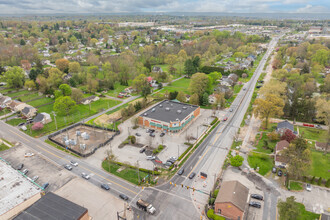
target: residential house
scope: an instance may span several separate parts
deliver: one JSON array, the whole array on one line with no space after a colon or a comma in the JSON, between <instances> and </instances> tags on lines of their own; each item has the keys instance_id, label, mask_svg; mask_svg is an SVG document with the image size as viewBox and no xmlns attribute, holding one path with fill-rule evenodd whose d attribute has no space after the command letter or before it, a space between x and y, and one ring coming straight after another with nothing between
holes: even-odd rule
<instances>
[{"instance_id":1,"label":"residential house","mask_svg":"<svg viewBox=\"0 0 330 220\"><path fill-rule=\"evenodd\" d=\"M37 109L33 107L25 107L21 112L24 118L32 118L36 115L37 111Z\"/></svg>"},{"instance_id":2,"label":"residential house","mask_svg":"<svg viewBox=\"0 0 330 220\"><path fill-rule=\"evenodd\" d=\"M65 81L70 80L72 77L73 76L69 73L67 74L63 77L64 82Z\"/></svg>"},{"instance_id":3,"label":"residential house","mask_svg":"<svg viewBox=\"0 0 330 220\"><path fill-rule=\"evenodd\" d=\"M158 73L162 73L163 71L161 67L155 66L154 66L152 70L152 72Z\"/></svg>"},{"instance_id":4,"label":"residential house","mask_svg":"<svg viewBox=\"0 0 330 220\"><path fill-rule=\"evenodd\" d=\"M292 131L294 134L294 128L293 124L292 124L286 120L281 122L280 121L277 125L277 127L276 131L281 135L283 135L286 130L288 129Z\"/></svg>"},{"instance_id":5,"label":"residential house","mask_svg":"<svg viewBox=\"0 0 330 220\"><path fill-rule=\"evenodd\" d=\"M23 104L20 102L15 100L11 100L7 102L6 101L6 105L12 112L16 112L15 109L18 105Z\"/></svg>"},{"instance_id":6,"label":"residential house","mask_svg":"<svg viewBox=\"0 0 330 220\"><path fill-rule=\"evenodd\" d=\"M239 78L237 74L231 73L228 77L229 80L230 78L233 82L237 82L238 78Z\"/></svg>"},{"instance_id":7,"label":"residential house","mask_svg":"<svg viewBox=\"0 0 330 220\"><path fill-rule=\"evenodd\" d=\"M21 102L19 104L15 106L14 111L16 112L20 112L26 107L33 107L25 103Z\"/></svg>"},{"instance_id":8,"label":"residential house","mask_svg":"<svg viewBox=\"0 0 330 220\"><path fill-rule=\"evenodd\" d=\"M94 96L90 96L86 98L82 99L80 103L85 105L89 104L94 101L96 101L100 99L99 97L92 95Z\"/></svg>"},{"instance_id":9,"label":"residential house","mask_svg":"<svg viewBox=\"0 0 330 220\"><path fill-rule=\"evenodd\" d=\"M212 104L216 103L216 96L213 92L213 94L209 95L208 100L209 103Z\"/></svg>"},{"instance_id":10,"label":"residential house","mask_svg":"<svg viewBox=\"0 0 330 220\"><path fill-rule=\"evenodd\" d=\"M220 83L221 85L231 87L233 84L234 86L234 84L233 80L232 80L228 78L223 78Z\"/></svg>"},{"instance_id":11,"label":"residential house","mask_svg":"<svg viewBox=\"0 0 330 220\"><path fill-rule=\"evenodd\" d=\"M231 90L228 86L224 85L221 85L221 84L217 86L214 90L221 93L225 93L230 90Z\"/></svg>"},{"instance_id":12,"label":"residential house","mask_svg":"<svg viewBox=\"0 0 330 220\"><path fill-rule=\"evenodd\" d=\"M275 159L274 157L275 162L275 166L282 166L286 167L288 160L287 162L286 158L281 155L281 151L282 151L288 147L289 146L289 142L285 140L283 140L279 141L276 145L275 150L274 154L275 152Z\"/></svg>"},{"instance_id":13,"label":"residential house","mask_svg":"<svg viewBox=\"0 0 330 220\"><path fill-rule=\"evenodd\" d=\"M37 114L35 118L33 120L34 123L39 122L43 123L41 124L46 124L51 122L52 121L51 116L47 113L44 112L42 113Z\"/></svg>"},{"instance_id":14,"label":"residential house","mask_svg":"<svg viewBox=\"0 0 330 220\"><path fill-rule=\"evenodd\" d=\"M134 92L135 91L133 87L128 87L124 89L124 91L130 94Z\"/></svg>"},{"instance_id":15,"label":"residential house","mask_svg":"<svg viewBox=\"0 0 330 220\"><path fill-rule=\"evenodd\" d=\"M3 109L7 107L6 103L10 102L11 101L11 97L5 96L4 96L0 93L1 94L0 99L0 108Z\"/></svg>"},{"instance_id":16,"label":"residential house","mask_svg":"<svg viewBox=\"0 0 330 220\"><path fill-rule=\"evenodd\" d=\"M318 150L325 151L326 149L328 153L330 150L330 146L329 146L330 144L328 143L316 142L315 145L315 149Z\"/></svg>"},{"instance_id":17,"label":"residential house","mask_svg":"<svg viewBox=\"0 0 330 220\"><path fill-rule=\"evenodd\" d=\"M186 99L186 102L189 102L190 100L190 98L191 96L187 94L185 95Z\"/></svg>"},{"instance_id":18,"label":"residential house","mask_svg":"<svg viewBox=\"0 0 330 220\"><path fill-rule=\"evenodd\" d=\"M215 214L220 214L225 217L230 219L235 220L239 219L242 220L244 215L244 211L246 207L249 193L249 189L242 184L238 181L234 180L235 181L227 181L223 182L221 186L218 194L215 201L215 208L214 210Z\"/></svg>"},{"instance_id":19,"label":"residential house","mask_svg":"<svg viewBox=\"0 0 330 220\"><path fill-rule=\"evenodd\" d=\"M158 89L158 85L156 80L154 80L150 75L148 78L147 76L147 81L148 81L151 87L157 87Z\"/></svg>"}]
</instances>

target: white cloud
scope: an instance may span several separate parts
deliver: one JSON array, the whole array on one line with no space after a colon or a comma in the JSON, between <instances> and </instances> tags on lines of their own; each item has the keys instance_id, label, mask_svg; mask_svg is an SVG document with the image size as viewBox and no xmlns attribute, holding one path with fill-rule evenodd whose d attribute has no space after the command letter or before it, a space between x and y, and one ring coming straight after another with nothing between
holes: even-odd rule
<instances>
[{"instance_id":1,"label":"white cloud","mask_svg":"<svg viewBox=\"0 0 330 220\"><path fill-rule=\"evenodd\" d=\"M323 6L313 6L309 4L304 7L300 8L297 9L296 12L301 13L324 13L329 12L329 9Z\"/></svg>"}]
</instances>

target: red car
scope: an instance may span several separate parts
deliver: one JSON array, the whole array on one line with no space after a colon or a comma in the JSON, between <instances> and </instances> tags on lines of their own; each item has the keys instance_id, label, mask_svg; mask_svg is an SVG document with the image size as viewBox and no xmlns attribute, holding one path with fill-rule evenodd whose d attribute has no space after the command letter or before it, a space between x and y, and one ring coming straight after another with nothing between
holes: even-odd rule
<instances>
[{"instance_id":1,"label":"red car","mask_svg":"<svg viewBox=\"0 0 330 220\"><path fill-rule=\"evenodd\" d=\"M223 121L227 121L228 118L226 116L223 120Z\"/></svg>"}]
</instances>

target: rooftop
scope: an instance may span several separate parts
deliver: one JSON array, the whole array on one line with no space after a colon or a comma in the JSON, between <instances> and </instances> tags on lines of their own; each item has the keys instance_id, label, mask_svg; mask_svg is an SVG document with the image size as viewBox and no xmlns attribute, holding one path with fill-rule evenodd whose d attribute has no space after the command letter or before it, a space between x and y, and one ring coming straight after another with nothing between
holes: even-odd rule
<instances>
[{"instance_id":1,"label":"rooftop","mask_svg":"<svg viewBox=\"0 0 330 220\"><path fill-rule=\"evenodd\" d=\"M33 220L46 219L50 220L61 219L67 219L65 220L73 219L71 220L80 219L87 211L87 209L70 201L51 192L48 193L22 212L16 217L13 219L18 220L23 220L28 219Z\"/></svg>"},{"instance_id":2,"label":"rooftop","mask_svg":"<svg viewBox=\"0 0 330 220\"><path fill-rule=\"evenodd\" d=\"M177 120L181 121L186 118L189 114L196 110L199 106L187 104L170 100L164 100L153 107L149 109L140 115L141 117L145 117L169 123Z\"/></svg>"},{"instance_id":3,"label":"rooftop","mask_svg":"<svg viewBox=\"0 0 330 220\"><path fill-rule=\"evenodd\" d=\"M5 162L0 157L0 216L23 202L33 196L40 192L41 190L20 173Z\"/></svg>"}]
</instances>

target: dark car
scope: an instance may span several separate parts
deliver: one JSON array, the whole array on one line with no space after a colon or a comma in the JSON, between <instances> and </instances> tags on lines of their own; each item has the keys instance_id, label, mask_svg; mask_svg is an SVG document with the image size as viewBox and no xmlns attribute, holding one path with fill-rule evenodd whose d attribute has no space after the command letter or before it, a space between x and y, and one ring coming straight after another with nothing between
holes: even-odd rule
<instances>
[{"instance_id":1,"label":"dark car","mask_svg":"<svg viewBox=\"0 0 330 220\"><path fill-rule=\"evenodd\" d=\"M106 190L110 190L110 189L109 185L105 184L101 184L101 188L105 189Z\"/></svg>"},{"instance_id":2,"label":"dark car","mask_svg":"<svg viewBox=\"0 0 330 220\"><path fill-rule=\"evenodd\" d=\"M129 199L128 196L127 196L124 194L120 194L119 197L124 200L127 201Z\"/></svg>"},{"instance_id":3,"label":"dark car","mask_svg":"<svg viewBox=\"0 0 330 220\"><path fill-rule=\"evenodd\" d=\"M278 170L277 174L278 176L282 176L283 172L280 170Z\"/></svg>"},{"instance_id":4,"label":"dark car","mask_svg":"<svg viewBox=\"0 0 330 220\"><path fill-rule=\"evenodd\" d=\"M144 151L146 150L144 146L143 148L141 148L139 152L141 153L146 152Z\"/></svg>"},{"instance_id":5,"label":"dark car","mask_svg":"<svg viewBox=\"0 0 330 220\"><path fill-rule=\"evenodd\" d=\"M162 137L166 134L162 132L160 135L160 137Z\"/></svg>"},{"instance_id":6,"label":"dark car","mask_svg":"<svg viewBox=\"0 0 330 220\"><path fill-rule=\"evenodd\" d=\"M273 167L272 169L272 173L276 173L277 171L276 167Z\"/></svg>"},{"instance_id":7,"label":"dark car","mask_svg":"<svg viewBox=\"0 0 330 220\"><path fill-rule=\"evenodd\" d=\"M251 194L251 198L258 199L259 200L263 200L263 196L259 194Z\"/></svg>"},{"instance_id":8,"label":"dark car","mask_svg":"<svg viewBox=\"0 0 330 220\"><path fill-rule=\"evenodd\" d=\"M42 185L42 188L45 189L49 186L49 183L46 183Z\"/></svg>"},{"instance_id":9,"label":"dark car","mask_svg":"<svg viewBox=\"0 0 330 220\"><path fill-rule=\"evenodd\" d=\"M172 159L169 159L165 162L172 162L170 163L174 164L176 160Z\"/></svg>"},{"instance_id":10,"label":"dark car","mask_svg":"<svg viewBox=\"0 0 330 220\"><path fill-rule=\"evenodd\" d=\"M141 136L142 135L138 133L134 134L137 136Z\"/></svg>"},{"instance_id":11,"label":"dark car","mask_svg":"<svg viewBox=\"0 0 330 220\"><path fill-rule=\"evenodd\" d=\"M25 169L21 172L25 175L29 172L28 169Z\"/></svg>"},{"instance_id":12,"label":"dark car","mask_svg":"<svg viewBox=\"0 0 330 220\"><path fill-rule=\"evenodd\" d=\"M24 166L24 164L22 163L18 165L20 166L17 167L17 170L21 170Z\"/></svg>"},{"instance_id":13,"label":"dark car","mask_svg":"<svg viewBox=\"0 0 330 220\"><path fill-rule=\"evenodd\" d=\"M25 125L25 122L23 122L21 123L18 124L19 127Z\"/></svg>"},{"instance_id":14,"label":"dark car","mask_svg":"<svg viewBox=\"0 0 330 220\"><path fill-rule=\"evenodd\" d=\"M249 204L249 206L256 207L257 208L261 208L261 203L259 202L251 201Z\"/></svg>"},{"instance_id":15,"label":"dark car","mask_svg":"<svg viewBox=\"0 0 330 220\"><path fill-rule=\"evenodd\" d=\"M189 179L193 179L195 177L196 173L192 172L194 173L192 173L189 175Z\"/></svg>"},{"instance_id":16,"label":"dark car","mask_svg":"<svg viewBox=\"0 0 330 220\"><path fill-rule=\"evenodd\" d=\"M184 169L183 168L178 171L178 175L182 175L184 173Z\"/></svg>"},{"instance_id":17,"label":"dark car","mask_svg":"<svg viewBox=\"0 0 330 220\"><path fill-rule=\"evenodd\" d=\"M153 129L149 129L150 134L151 133L154 133L156 131Z\"/></svg>"},{"instance_id":18,"label":"dark car","mask_svg":"<svg viewBox=\"0 0 330 220\"><path fill-rule=\"evenodd\" d=\"M149 136L154 137L155 137L155 134L154 133L150 133Z\"/></svg>"},{"instance_id":19,"label":"dark car","mask_svg":"<svg viewBox=\"0 0 330 220\"><path fill-rule=\"evenodd\" d=\"M169 167L173 165L171 162L168 162L164 163L164 165Z\"/></svg>"}]
</instances>

